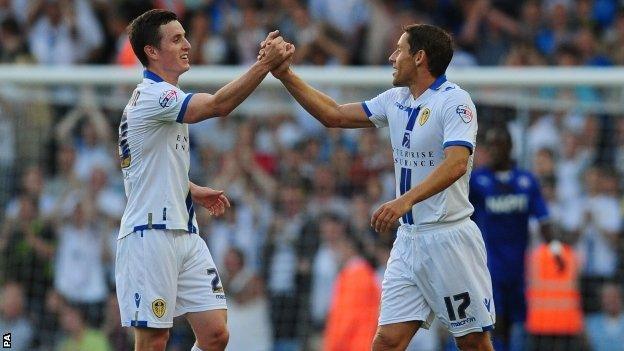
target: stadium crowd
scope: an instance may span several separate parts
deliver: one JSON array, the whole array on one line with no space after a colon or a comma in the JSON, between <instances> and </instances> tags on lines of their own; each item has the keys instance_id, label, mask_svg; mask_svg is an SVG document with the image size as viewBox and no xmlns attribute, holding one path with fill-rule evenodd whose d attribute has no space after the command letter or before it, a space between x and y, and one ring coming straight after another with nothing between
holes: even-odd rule
<instances>
[{"instance_id":1,"label":"stadium crowd","mask_svg":"<svg viewBox=\"0 0 624 351\"><path fill-rule=\"evenodd\" d=\"M231 350L278 350L333 349L348 318L371 318L360 307L378 305L378 286L394 238L374 233L370 227L371 212L395 194L393 159L385 130L327 130L300 112L269 116L237 115L191 127L191 179L198 184L225 190L233 205L222 218L213 218L198 208L199 227L220 270L228 296ZM0 62L7 64L35 63L45 65L99 64L137 65L124 31L131 18L152 7L168 7L181 15L192 46L192 63L246 65L256 60L258 44L274 27L297 46L296 64L327 65L384 65L401 32L400 23L429 22L445 27L457 38L453 67L480 65L535 66L624 65L624 10L616 0L460 0L388 1L366 0L196 0L178 1L0 0ZM11 332L16 350L131 350L131 335L119 326L119 313L113 286L116 237L125 199L117 158L116 131L121 111L90 106L31 106L27 115L0 98L0 203L5 209L0 215L0 331ZM624 344L624 310L621 303L624 278L624 246L619 238L623 224L624 120L613 116L587 115L575 111L550 113L533 111L526 135L517 122L514 110L485 107L479 110L480 133L495 124L506 124L513 134L516 156L525 155L539 180L559 239L572 246L579 261L585 327L581 333L594 350L615 350ZM434 328L414 342L414 350L438 350L448 346L448 337ZM193 335L184 323L176 323L170 342L170 350L189 350ZM602 92L580 87L571 91L544 91L545 96L569 95L577 101L600 101ZM475 167L488 163L488 149L479 148L475 156Z\"/></svg>"}]
</instances>

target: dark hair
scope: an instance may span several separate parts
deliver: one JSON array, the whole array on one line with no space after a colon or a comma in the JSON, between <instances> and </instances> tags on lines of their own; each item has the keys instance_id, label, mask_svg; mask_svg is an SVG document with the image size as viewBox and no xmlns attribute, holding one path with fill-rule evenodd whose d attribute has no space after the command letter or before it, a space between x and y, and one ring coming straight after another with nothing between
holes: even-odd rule
<instances>
[{"instance_id":1,"label":"dark hair","mask_svg":"<svg viewBox=\"0 0 624 351\"><path fill-rule=\"evenodd\" d=\"M453 56L453 48L451 35L442 29L433 25L423 24L411 24L403 27L403 31L408 34L408 42L410 46L410 54L414 55L420 50L424 50L427 56L427 61L430 72L435 78L444 74Z\"/></svg>"},{"instance_id":2,"label":"dark hair","mask_svg":"<svg viewBox=\"0 0 624 351\"><path fill-rule=\"evenodd\" d=\"M368 250L365 240L362 236L357 234L350 226L347 226L342 238L346 243L348 243L358 256L362 257L371 267L376 267L377 263L375 258L373 254Z\"/></svg>"},{"instance_id":3,"label":"dark hair","mask_svg":"<svg viewBox=\"0 0 624 351\"><path fill-rule=\"evenodd\" d=\"M486 131L486 139L488 135L492 135L501 138L511 146L513 141L511 134L506 126L499 125L495 125L497 126L492 127Z\"/></svg>"},{"instance_id":4,"label":"dark hair","mask_svg":"<svg viewBox=\"0 0 624 351\"><path fill-rule=\"evenodd\" d=\"M160 26L176 20L178 19L176 14L166 10L154 9L146 12L133 20L128 27L128 35L133 50L135 54L144 67L147 67L149 62L146 54L143 48L147 45L153 46L159 48L161 37Z\"/></svg>"},{"instance_id":5,"label":"dark hair","mask_svg":"<svg viewBox=\"0 0 624 351\"><path fill-rule=\"evenodd\" d=\"M12 35L17 35L21 34L21 29L19 24L15 18L11 16L8 16L1 22L0 27L2 30Z\"/></svg>"}]
</instances>

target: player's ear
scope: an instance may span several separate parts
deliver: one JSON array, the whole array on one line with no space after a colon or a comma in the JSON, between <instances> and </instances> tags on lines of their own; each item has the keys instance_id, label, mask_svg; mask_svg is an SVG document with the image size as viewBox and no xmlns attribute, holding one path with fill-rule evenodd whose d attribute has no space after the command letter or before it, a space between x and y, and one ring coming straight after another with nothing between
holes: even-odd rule
<instances>
[{"instance_id":1,"label":"player's ear","mask_svg":"<svg viewBox=\"0 0 624 351\"><path fill-rule=\"evenodd\" d=\"M144 51L148 58L152 60L157 60L158 55L155 47L151 45L147 45L145 46L144 47Z\"/></svg>"},{"instance_id":2,"label":"player's ear","mask_svg":"<svg viewBox=\"0 0 624 351\"><path fill-rule=\"evenodd\" d=\"M424 50L419 50L413 55L413 59L416 66L419 66L425 63L426 59L426 54Z\"/></svg>"}]
</instances>

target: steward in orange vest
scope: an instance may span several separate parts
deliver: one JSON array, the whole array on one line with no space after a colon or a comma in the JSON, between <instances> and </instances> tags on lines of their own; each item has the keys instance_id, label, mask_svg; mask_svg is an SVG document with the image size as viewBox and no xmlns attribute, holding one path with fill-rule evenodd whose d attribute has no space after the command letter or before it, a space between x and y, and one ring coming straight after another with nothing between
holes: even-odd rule
<instances>
[{"instance_id":1,"label":"steward in orange vest","mask_svg":"<svg viewBox=\"0 0 624 351\"><path fill-rule=\"evenodd\" d=\"M575 343L578 345L583 343L576 338L583 333L583 315L581 307L581 295L578 287L579 263L576 254L570 246L555 241L550 244L542 244L530 253L527 263L527 317L526 326L527 330L533 337L532 345L539 341L540 345L534 345L536 349L551 350L567 348Z\"/></svg>"}]
</instances>

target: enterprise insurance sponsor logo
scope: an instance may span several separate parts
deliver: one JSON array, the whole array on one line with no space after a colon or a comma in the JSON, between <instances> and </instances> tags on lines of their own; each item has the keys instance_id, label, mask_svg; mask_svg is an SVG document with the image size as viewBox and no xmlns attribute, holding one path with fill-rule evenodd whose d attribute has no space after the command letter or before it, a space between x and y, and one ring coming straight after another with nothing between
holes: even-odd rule
<instances>
[{"instance_id":1,"label":"enterprise insurance sponsor logo","mask_svg":"<svg viewBox=\"0 0 624 351\"><path fill-rule=\"evenodd\" d=\"M394 163L402 167L412 168L417 167L435 167L435 155L434 151L411 151L400 148L393 148L393 153Z\"/></svg>"}]
</instances>

